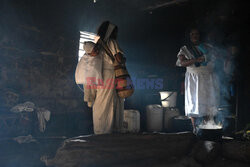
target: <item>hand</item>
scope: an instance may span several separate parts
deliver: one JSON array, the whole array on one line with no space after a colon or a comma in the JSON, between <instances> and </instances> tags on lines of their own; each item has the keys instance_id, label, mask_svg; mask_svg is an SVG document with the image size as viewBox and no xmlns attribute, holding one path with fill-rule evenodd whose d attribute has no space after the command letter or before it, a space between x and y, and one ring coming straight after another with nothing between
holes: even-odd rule
<instances>
[{"instance_id":1,"label":"hand","mask_svg":"<svg viewBox=\"0 0 250 167\"><path fill-rule=\"evenodd\" d=\"M94 43L98 43L97 42L100 38L101 37L97 35L96 37L95 35L94 42Z\"/></svg>"},{"instance_id":2,"label":"hand","mask_svg":"<svg viewBox=\"0 0 250 167\"><path fill-rule=\"evenodd\" d=\"M92 108L93 104L93 102L87 102L88 107Z\"/></svg>"},{"instance_id":3,"label":"hand","mask_svg":"<svg viewBox=\"0 0 250 167\"><path fill-rule=\"evenodd\" d=\"M97 56L97 53L94 51L93 50L90 54L90 56L94 56L93 57Z\"/></svg>"},{"instance_id":4,"label":"hand","mask_svg":"<svg viewBox=\"0 0 250 167\"><path fill-rule=\"evenodd\" d=\"M90 56L94 56L93 57L98 55L99 51L97 48L94 48L90 54Z\"/></svg>"},{"instance_id":5,"label":"hand","mask_svg":"<svg viewBox=\"0 0 250 167\"><path fill-rule=\"evenodd\" d=\"M205 61L205 57L204 56L196 58L196 62L201 63Z\"/></svg>"}]
</instances>

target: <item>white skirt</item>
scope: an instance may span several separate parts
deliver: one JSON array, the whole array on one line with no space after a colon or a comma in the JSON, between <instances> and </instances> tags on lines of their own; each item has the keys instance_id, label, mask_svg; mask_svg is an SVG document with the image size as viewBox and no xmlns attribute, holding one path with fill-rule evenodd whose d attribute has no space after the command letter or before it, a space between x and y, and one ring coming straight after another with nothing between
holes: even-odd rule
<instances>
[{"instance_id":1,"label":"white skirt","mask_svg":"<svg viewBox=\"0 0 250 167\"><path fill-rule=\"evenodd\" d=\"M187 70L185 76L185 114L190 117L215 116L217 112L217 107L218 109L220 99L219 84L217 76L206 66L201 66L199 67L187 67Z\"/></svg>"}]
</instances>

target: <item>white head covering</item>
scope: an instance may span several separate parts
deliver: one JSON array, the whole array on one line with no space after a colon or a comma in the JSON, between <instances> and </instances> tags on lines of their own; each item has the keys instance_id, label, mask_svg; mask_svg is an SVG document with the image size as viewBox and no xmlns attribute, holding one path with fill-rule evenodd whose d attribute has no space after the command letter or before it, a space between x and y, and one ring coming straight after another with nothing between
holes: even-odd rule
<instances>
[{"instance_id":1,"label":"white head covering","mask_svg":"<svg viewBox=\"0 0 250 167\"><path fill-rule=\"evenodd\" d=\"M88 42L84 42L84 44L83 48L87 54L91 53L95 45L95 43L90 41L86 41Z\"/></svg>"}]
</instances>

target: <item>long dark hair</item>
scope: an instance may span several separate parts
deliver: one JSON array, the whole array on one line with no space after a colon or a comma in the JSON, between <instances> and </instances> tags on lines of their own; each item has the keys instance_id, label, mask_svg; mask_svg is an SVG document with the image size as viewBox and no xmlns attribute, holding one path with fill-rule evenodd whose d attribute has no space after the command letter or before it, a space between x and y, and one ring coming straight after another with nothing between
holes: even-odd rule
<instances>
[{"instance_id":1,"label":"long dark hair","mask_svg":"<svg viewBox=\"0 0 250 167\"><path fill-rule=\"evenodd\" d=\"M108 29L108 27L110 23L110 21L104 21L99 27L97 31L97 35L100 36L101 39L104 40L106 33ZM112 39L117 39L118 28L116 25L115 27L111 34L109 38Z\"/></svg>"},{"instance_id":2,"label":"long dark hair","mask_svg":"<svg viewBox=\"0 0 250 167\"><path fill-rule=\"evenodd\" d=\"M203 33L201 29L197 26L192 26L188 28L185 32L185 45L191 45L192 43L190 39L190 34L193 30L197 30L199 32L200 36L200 42L203 42Z\"/></svg>"}]
</instances>

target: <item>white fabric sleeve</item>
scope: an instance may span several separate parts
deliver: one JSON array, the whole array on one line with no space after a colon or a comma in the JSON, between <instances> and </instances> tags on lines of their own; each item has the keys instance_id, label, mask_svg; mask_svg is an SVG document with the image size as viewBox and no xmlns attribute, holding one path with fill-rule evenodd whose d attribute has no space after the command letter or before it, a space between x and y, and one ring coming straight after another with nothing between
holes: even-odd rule
<instances>
[{"instance_id":1,"label":"white fabric sleeve","mask_svg":"<svg viewBox=\"0 0 250 167\"><path fill-rule=\"evenodd\" d=\"M177 59L178 57L176 64L176 66L180 66L181 68L180 56L183 55L184 55L186 59L191 60L189 59L194 59L195 58L190 52L187 47L187 46L184 45L184 46L180 48L180 50L177 55ZM192 66L194 65L189 65Z\"/></svg>"},{"instance_id":2,"label":"white fabric sleeve","mask_svg":"<svg viewBox=\"0 0 250 167\"><path fill-rule=\"evenodd\" d=\"M177 55L177 57L176 66L182 67L180 66L182 66L181 63L180 56L183 55L186 57L186 55L183 49L183 48L184 47L180 48L180 50Z\"/></svg>"}]
</instances>

